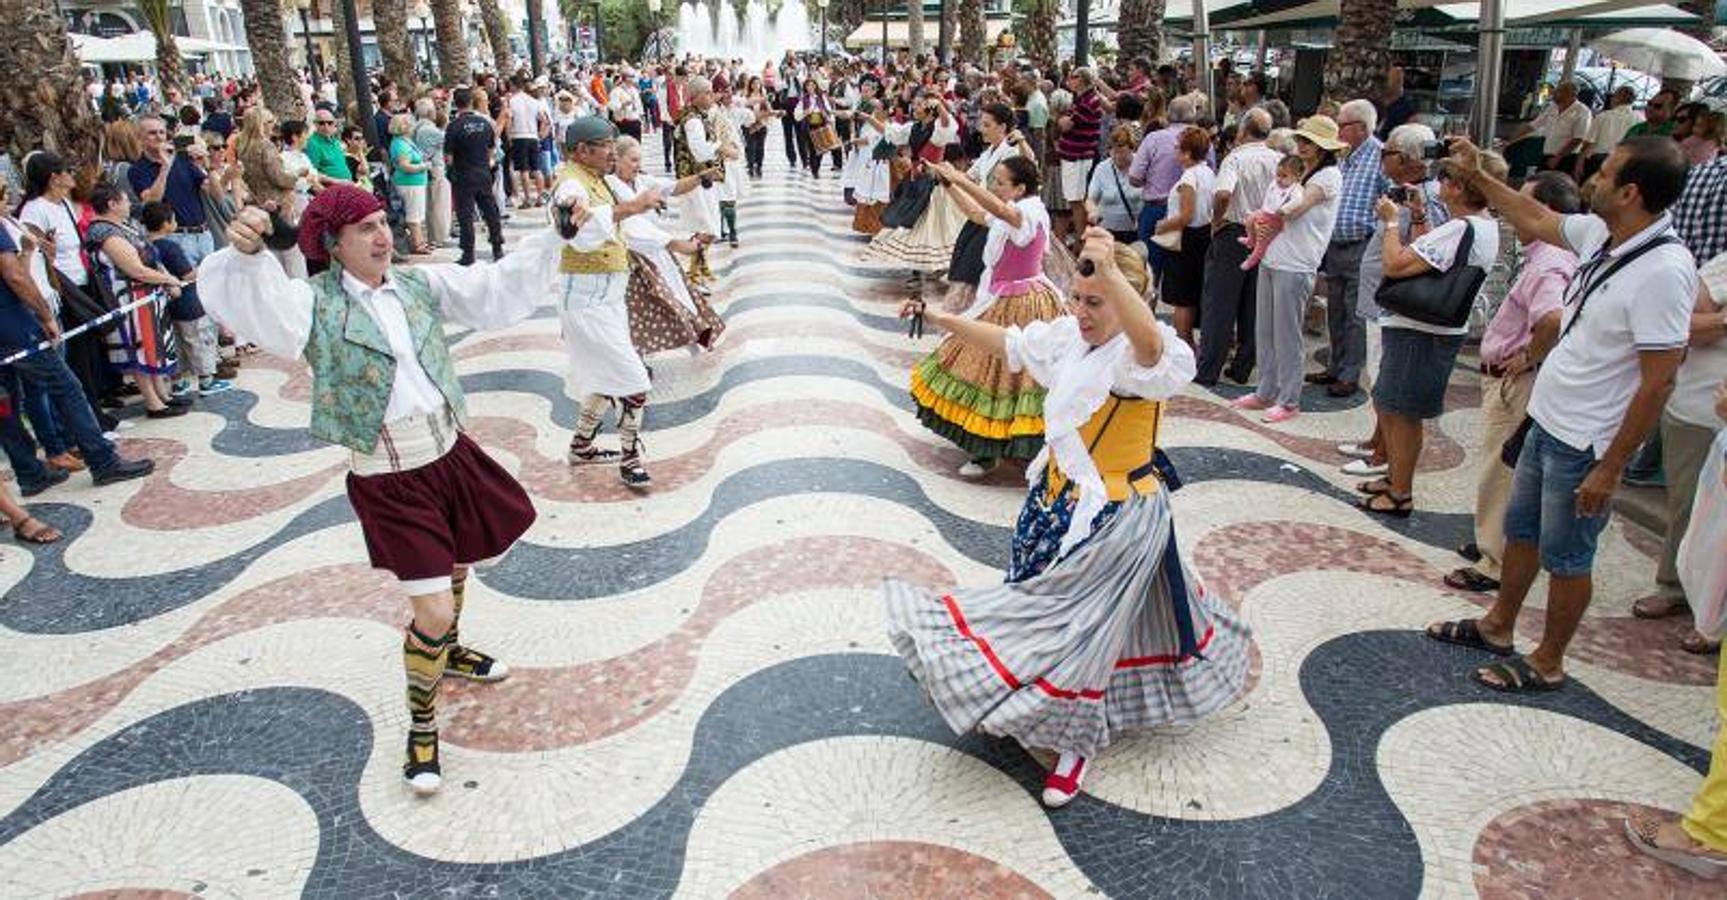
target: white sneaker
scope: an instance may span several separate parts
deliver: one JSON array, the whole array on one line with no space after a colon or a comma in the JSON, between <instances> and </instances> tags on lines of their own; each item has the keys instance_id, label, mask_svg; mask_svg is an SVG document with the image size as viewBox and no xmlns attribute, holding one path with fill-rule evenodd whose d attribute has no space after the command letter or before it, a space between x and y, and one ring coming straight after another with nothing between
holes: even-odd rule
<instances>
[{"instance_id":1,"label":"white sneaker","mask_svg":"<svg viewBox=\"0 0 1727 900\"><path fill-rule=\"evenodd\" d=\"M1338 445L1335 450L1342 455L1357 459L1367 459L1372 457L1375 452L1372 448L1358 442L1352 442Z\"/></svg>"},{"instance_id":2,"label":"white sneaker","mask_svg":"<svg viewBox=\"0 0 1727 900\"><path fill-rule=\"evenodd\" d=\"M1385 475L1389 468L1387 463L1373 463L1364 457L1349 461L1340 467L1344 474L1352 476L1376 476Z\"/></svg>"}]
</instances>

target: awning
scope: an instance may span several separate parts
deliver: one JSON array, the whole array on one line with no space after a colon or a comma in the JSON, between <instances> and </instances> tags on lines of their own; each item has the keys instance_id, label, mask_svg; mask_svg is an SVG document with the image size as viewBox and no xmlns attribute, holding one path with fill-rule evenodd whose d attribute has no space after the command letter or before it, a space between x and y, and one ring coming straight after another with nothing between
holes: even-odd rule
<instances>
[{"instance_id":1,"label":"awning","mask_svg":"<svg viewBox=\"0 0 1727 900\"><path fill-rule=\"evenodd\" d=\"M1695 15L1668 4L1651 3L1646 0L1606 0L1602 2L1581 2L1577 0L1506 0L1506 22L1508 26L1544 25L1613 28L1625 27L1632 24L1658 26L1691 24L1698 19ZM1228 15L1213 16L1212 25L1215 30L1247 30L1263 28L1288 28L1335 24L1339 14L1339 0L1312 0L1295 6L1227 21ZM1398 26L1441 28L1473 25L1480 19L1480 2L1446 3L1439 0L1399 0Z\"/></svg>"},{"instance_id":2,"label":"awning","mask_svg":"<svg viewBox=\"0 0 1727 900\"><path fill-rule=\"evenodd\" d=\"M148 31L141 31L115 38L104 38L85 34L73 33L69 35L76 54L81 62L93 64L140 62L154 62L157 57L155 35ZM245 47L197 38L176 36L176 43L183 58L202 57L214 52L237 51L245 50Z\"/></svg>"},{"instance_id":3,"label":"awning","mask_svg":"<svg viewBox=\"0 0 1727 900\"><path fill-rule=\"evenodd\" d=\"M881 45L883 28L880 19L863 23L845 39L842 45L851 50L864 50ZM890 20L887 25L887 43L890 48L909 48L909 22ZM1010 22L1006 19L988 19L986 23L986 42L993 45L1001 34L1009 30ZM939 38L939 22L932 17L925 18L922 31L926 47L934 48ZM956 27L951 35L957 46L959 35Z\"/></svg>"}]
</instances>

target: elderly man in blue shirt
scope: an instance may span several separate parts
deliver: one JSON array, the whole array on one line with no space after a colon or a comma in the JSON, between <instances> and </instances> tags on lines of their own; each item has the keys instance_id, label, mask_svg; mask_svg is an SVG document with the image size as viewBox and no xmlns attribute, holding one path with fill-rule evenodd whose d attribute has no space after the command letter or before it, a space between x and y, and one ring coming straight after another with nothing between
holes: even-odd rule
<instances>
[{"instance_id":1,"label":"elderly man in blue shirt","mask_svg":"<svg viewBox=\"0 0 1727 900\"><path fill-rule=\"evenodd\" d=\"M1391 185L1381 169L1381 142L1374 136L1378 118L1373 102L1361 98L1344 103L1337 116L1338 137L1350 147L1341 164L1342 187L1335 226L1321 268L1330 285L1327 300L1330 351L1326 371L1307 375L1307 382L1326 385L1331 396L1347 397L1357 393L1361 368L1366 356L1366 337L1364 325L1357 315L1361 260L1376 226L1374 205Z\"/></svg>"}]
</instances>

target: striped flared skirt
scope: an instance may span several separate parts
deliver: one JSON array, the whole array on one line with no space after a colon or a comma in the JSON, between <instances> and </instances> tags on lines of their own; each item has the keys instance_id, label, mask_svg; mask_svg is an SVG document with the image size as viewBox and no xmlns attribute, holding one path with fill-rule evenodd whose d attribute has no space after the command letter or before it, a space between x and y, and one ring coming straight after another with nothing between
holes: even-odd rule
<instances>
[{"instance_id":1,"label":"striped flared skirt","mask_svg":"<svg viewBox=\"0 0 1727 900\"><path fill-rule=\"evenodd\" d=\"M1242 692L1249 673L1249 629L1182 562L1175 543L1167 491L1134 496L1105 511L1088 540L1023 580L984 588L936 592L890 578L884 585L890 641L949 725L959 734L976 731L1015 739L1025 746L1093 756L1126 730L1192 723L1225 707ZM1028 497L1029 514L1045 539L1065 530L1060 509L1045 506L1041 486Z\"/></svg>"}]
</instances>

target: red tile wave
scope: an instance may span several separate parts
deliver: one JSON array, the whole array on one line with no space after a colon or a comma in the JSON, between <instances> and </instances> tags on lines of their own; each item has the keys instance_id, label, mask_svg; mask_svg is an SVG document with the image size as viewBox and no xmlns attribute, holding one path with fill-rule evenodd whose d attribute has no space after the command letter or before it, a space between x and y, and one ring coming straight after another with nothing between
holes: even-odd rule
<instances>
[{"instance_id":1,"label":"red tile wave","mask_svg":"<svg viewBox=\"0 0 1727 900\"><path fill-rule=\"evenodd\" d=\"M1295 521L1261 521L1225 526L1207 534L1195 549L1194 562L1210 583L1236 602L1255 587L1274 577L1305 571L1344 571L1380 575L1428 585L1483 608L1493 601L1490 595L1448 590L1441 582L1445 573L1391 541L1347 529ZM1716 659L1679 651L1678 642L1691 627L1687 617L1650 621L1627 616L1585 618L1567 651L1570 658L1647 679L1686 685L1707 686L1716 683ZM1526 608L1518 623L1519 637L1538 642L1543 628L1544 609Z\"/></svg>"},{"instance_id":2,"label":"red tile wave","mask_svg":"<svg viewBox=\"0 0 1727 900\"><path fill-rule=\"evenodd\" d=\"M309 497L346 469L345 464L338 463L293 479L253 488L206 490L185 487L172 481L171 473L185 458L188 448L179 441L151 438L129 441L129 452L155 459L156 470L126 502L121 511L122 521L135 528L166 532L200 529L232 524L280 510ZM262 472L272 466L268 459L253 461ZM242 465L241 460L229 460L226 465Z\"/></svg>"},{"instance_id":3,"label":"red tile wave","mask_svg":"<svg viewBox=\"0 0 1727 900\"><path fill-rule=\"evenodd\" d=\"M821 849L788 860L760 873L731 894L731 900L771 900L857 897L875 900L925 900L929 898L991 898L995 900L1039 900L1053 896L1017 871L992 860L947 846L911 841L869 841Z\"/></svg>"},{"instance_id":4,"label":"red tile wave","mask_svg":"<svg viewBox=\"0 0 1727 900\"><path fill-rule=\"evenodd\" d=\"M545 750L590 742L632 728L682 700L705 640L725 618L761 599L788 592L873 586L887 573L920 583L952 584L952 572L919 549L871 538L827 536L799 538L751 550L736 557L706 583L695 607L677 630L624 656L564 667L535 668L515 667L509 680L492 686L447 682L440 698L441 734L458 745L499 752ZM507 647L492 649L507 658Z\"/></svg>"},{"instance_id":5,"label":"red tile wave","mask_svg":"<svg viewBox=\"0 0 1727 900\"><path fill-rule=\"evenodd\" d=\"M238 594L205 614L184 635L137 663L94 680L47 695L0 704L0 718L8 727L0 730L0 768L28 755L43 745L68 738L111 710L148 677L197 648L239 633L286 621L322 617L367 618L392 624L406 621L406 606L392 577L358 563L307 570L267 582Z\"/></svg>"},{"instance_id":6,"label":"red tile wave","mask_svg":"<svg viewBox=\"0 0 1727 900\"><path fill-rule=\"evenodd\" d=\"M1623 819L1634 813L1665 820L1673 813L1637 804L1582 798L1536 802L1505 811L1480 831L1473 853L1476 889L1483 900L1531 900L1535 898L1612 898L1616 900L1679 900L1683 898L1721 898L1727 891L1720 882L1711 882L1642 854L1630 844L1624 832Z\"/></svg>"}]
</instances>

